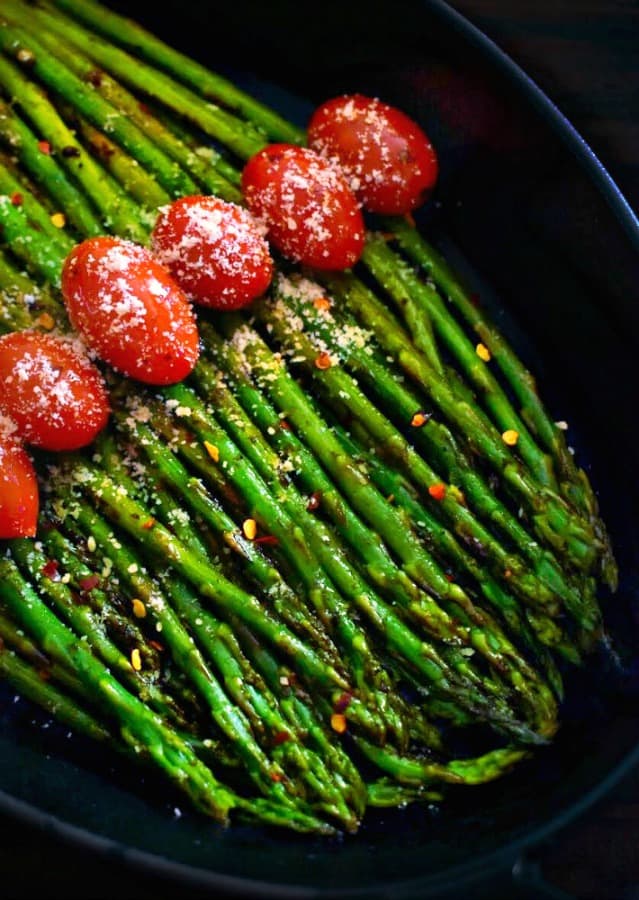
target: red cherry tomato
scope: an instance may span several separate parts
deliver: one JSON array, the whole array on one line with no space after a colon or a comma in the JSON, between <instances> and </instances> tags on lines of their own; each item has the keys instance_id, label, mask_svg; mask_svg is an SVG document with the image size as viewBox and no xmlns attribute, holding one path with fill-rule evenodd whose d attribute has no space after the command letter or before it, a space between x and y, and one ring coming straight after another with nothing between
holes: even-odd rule
<instances>
[{"instance_id":1,"label":"red cherry tomato","mask_svg":"<svg viewBox=\"0 0 639 900\"><path fill-rule=\"evenodd\" d=\"M19 440L12 435L3 433L0 422L0 539L35 536L39 507L39 498L36 474L31 460Z\"/></svg>"},{"instance_id":2,"label":"red cherry tomato","mask_svg":"<svg viewBox=\"0 0 639 900\"><path fill-rule=\"evenodd\" d=\"M351 267L358 261L364 246L364 223L359 205L339 168L309 149L287 144L271 144L256 154L247 162L242 174L242 188L249 210L268 227L268 237L285 257L322 270L339 270Z\"/></svg>"},{"instance_id":3,"label":"red cherry tomato","mask_svg":"<svg viewBox=\"0 0 639 900\"><path fill-rule=\"evenodd\" d=\"M193 310L185 294L166 270L145 247L117 237L101 236L87 239L74 248L65 261L62 274L62 291L71 322L99 357L119 371L147 384L162 385L181 381L192 371L199 354L199 338Z\"/></svg>"},{"instance_id":4,"label":"red cherry tomato","mask_svg":"<svg viewBox=\"0 0 639 900\"><path fill-rule=\"evenodd\" d=\"M76 449L90 443L107 423L109 415L108 395L99 370L76 344L65 338L29 330L0 336L0 409L15 423L19 437L27 443L49 450L59 451Z\"/></svg>"},{"instance_id":5,"label":"red cherry tomato","mask_svg":"<svg viewBox=\"0 0 639 900\"><path fill-rule=\"evenodd\" d=\"M152 248L159 261L166 266L180 286L194 302L220 310L231 310L243 307L265 292L272 280L273 266L268 245L256 221L247 210L237 204L226 202L213 196L194 195L180 198L161 211L151 236Z\"/></svg>"},{"instance_id":6,"label":"red cherry tomato","mask_svg":"<svg viewBox=\"0 0 639 900\"><path fill-rule=\"evenodd\" d=\"M409 212L423 203L436 182L438 174L438 163L436 153L427 136L415 121L399 110L374 98L353 94L334 98L319 106L312 115L308 127L308 144L324 157L337 161L346 173L350 185L366 209L374 213L402 215Z\"/></svg>"}]
</instances>

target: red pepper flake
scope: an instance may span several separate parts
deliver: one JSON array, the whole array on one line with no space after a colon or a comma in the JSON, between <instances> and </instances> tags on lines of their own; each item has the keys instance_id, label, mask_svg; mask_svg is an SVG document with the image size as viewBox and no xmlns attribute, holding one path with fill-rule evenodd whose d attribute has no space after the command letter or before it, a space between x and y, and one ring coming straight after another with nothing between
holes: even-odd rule
<instances>
[{"instance_id":1,"label":"red pepper flake","mask_svg":"<svg viewBox=\"0 0 639 900\"><path fill-rule=\"evenodd\" d=\"M23 202L23 194L19 192L14 192L10 197L11 204L17 207L21 206Z\"/></svg>"},{"instance_id":2,"label":"red pepper flake","mask_svg":"<svg viewBox=\"0 0 639 900\"><path fill-rule=\"evenodd\" d=\"M51 674L50 670L44 669L40 669L37 674L40 680L46 682L51 679Z\"/></svg>"},{"instance_id":3,"label":"red pepper flake","mask_svg":"<svg viewBox=\"0 0 639 900\"><path fill-rule=\"evenodd\" d=\"M279 773L273 772L272 772L270 776L271 780L276 783L280 783L283 779L283 775Z\"/></svg>"},{"instance_id":4,"label":"red pepper flake","mask_svg":"<svg viewBox=\"0 0 639 900\"><path fill-rule=\"evenodd\" d=\"M339 714L344 713L352 701L354 696L348 692L343 692L340 696L335 702L333 706L334 712Z\"/></svg>"},{"instance_id":5,"label":"red pepper flake","mask_svg":"<svg viewBox=\"0 0 639 900\"><path fill-rule=\"evenodd\" d=\"M259 537L255 538L254 543L259 544L270 545L275 546L279 544L279 539L274 535L264 535Z\"/></svg>"},{"instance_id":6,"label":"red pepper flake","mask_svg":"<svg viewBox=\"0 0 639 900\"><path fill-rule=\"evenodd\" d=\"M428 489L429 495L434 499L438 501L442 501L446 494L446 485L443 483L437 483L432 485Z\"/></svg>"},{"instance_id":7,"label":"red pepper flake","mask_svg":"<svg viewBox=\"0 0 639 900\"><path fill-rule=\"evenodd\" d=\"M94 575L81 579L78 583L81 590L86 592L90 592L98 586L100 582L100 577L97 575Z\"/></svg>"},{"instance_id":8,"label":"red pepper flake","mask_svg":"<svg viewBox=\"0 0 639 900\"><path fill-rule=\"evenodd\" d=\"M446 576L446 580L450 583L454 583L455 581L454 575L450 573L446 573L445 578Z\"/></svg>"},{"instance_id":9,"label":"red pepper flake","mask_svg":"<svg viewBox=\"0 0 639 900\"><path fill-rule=\"evenodd\" d=\"M91 71L85 76L85 80L92 85L96 87L100 87L102 83L103 73L99 70L96 69Z\"/></svg>"},{"instance_id":10,"label":"red pepper flake","mask_svg":"<svg viewBox=\"0 0 639 900\"><path fill-rule=\"evenodd\" d=\"M413 416L411 420L411 426L416 427L421 427L425 425L431 418L431 414L426 413L422 411L417 411Z\"/></svg>"},{"instance_id":11,"label":"red pepper flake","mask_svg":"<svg viewBox=\"0 0 639 900\"><path fill-rule=\"evenodd\" d=\"M329 369L332 365L331 355L326 351L321 351L314 361L316 368L323 370Z\"/></svg>"},{"instance_id":12,"label":"red pepper flake","mask_svg":"<svg viewBox=\"0 0 639 900\"><path fill-rule=\"evenodd\" d=\"M49 142L44 140L38 142L38 150L46 155L50 155L51 151L51 146Z\"/></svg>"},{"instance_id":13,"label":"red pepper flake","mask_svg":"<svg viewBox=\"0 0 639 900\"><path fill-rule=\"evenodd\" d=\"M291 426L290 425L286 420L282 419L281 421L280 419L279 427L284 430L291 430Z\"/></svg>"},{"instance_id":14,"label":"red pepper flake","mask_svg":"<svg viewBox=\"0 0 639 900\"><path fill-rule=\"evenodd\" d=\"M50 579L55 579L58 575L58 568L59 564L56 560L52 559L46 562L42 567L41 572L43 576Z\"/></svg>"},{"instance_id":15,"label":"red pepper flake","mask_svg":"<svg viewBox=\"0 0 639 900\"><path fill-rule=\"evenodd\" d=\"M283 730L276 733L273 737L273 745L278 746L290 740L291 738L290 734L286 731Z\"/></svg>"},{"instance_id":16,"label":"red pepper flake","mask_svg":"<svg viewBox=\"0 0 639 900\"><path fill-rule=\"evenodd\" d=\"M504 572L504 576L506 579L510 579L512 576L512 572L511 570L507 568Z\"/></svg>"},{"instance_id":17,"label":"red pepper flake","mask_svg":"<svg viewBox=\"0 0 639 900\"><path fill-rule=\"evenodd\" d=\"M145 521L145 522L141 524L142 529L146 530L150 530L156 524L156 520L154 518L150 518Z\"/></svg>"},{"instance_id":18,"label":"red pepper flake","mask_svg":"<svg viewBox=\"0 0 639 900\"><path fill-rule=\"evenodd\" d=\"M53 329L55 325L55 321L49 313L45 311L39 315L35 321L37 324L46 330L49 331Z\"/></svg>"},{"instance_id":19,"label":"red pepper flake","mask_svg":"<svg viewBox=\"0 0 639 900\"><path fill-rule=\"evenodd\" d=\"M244 534L247 539L252 541L255 539L257 531L257 524L255 520L251 518L249 518L243 521L242 530Z\"/></svg>"},{"instance_id":20,"label":"red pepper flake","mask_svg":"<svg viewBox=\"0 0 639 900\"><path fill-rule=\"evenodd\" d=\"M329 298L321 296L323 297L318 297L313 300L313 306L317 309L321 311L326 311L331 308L332 304Z\"/></svg>"},{"instance_id":21,"label":"red pepper flake","mask_svg":"<svg viewBox=\"0 0 639 900\"><path fill-rule=\"evenodd\" d=\"M313 493L310 497L306 507L307 511L314 511L318 509L320 505L322 497L322 492L318 490Z\"/></svg>"},{"instance_id":22,"label":"red pepper flake","mask_svg":"<svg viewBox=\"0 0 639 900\"><path fill-rule=\"evenodd\" d=\"M342 735L347 729L347 722L346 718L343 714L335 713L331 715L330 723L333 730Z\"/></svg>"},{"instance_id":23,"label":"red pepper flake","mask_svg":"<svg viewBox=\"0 0 639 900\"><path fill-rule=\"evenodd\" d=\"M163 652L165 648L164 647L161 643L155 640L151 639L148 643L153 648L159 652Z\"/></svg>"}]
</instances>

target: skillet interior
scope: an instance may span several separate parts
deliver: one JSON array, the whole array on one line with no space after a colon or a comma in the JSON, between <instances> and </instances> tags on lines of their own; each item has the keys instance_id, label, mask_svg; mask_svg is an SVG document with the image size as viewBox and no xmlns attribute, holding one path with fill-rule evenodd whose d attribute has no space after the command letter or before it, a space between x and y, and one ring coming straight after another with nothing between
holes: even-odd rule
<instances>
[{"instance_id":1,"label":"skillet interior","mask_svg":"<svg viewBox=\"0 0 639 900\"><path fill-rule=\"evenodd\" d=\"M455 258L538 378L540 389L556 417L569 420L571 443L599 493L603 516L610 526L622 574L618 595L604 600L615 653L601 652L584 672L568 679L564 723L555 743L502 782L469 791L436 813L421 807L371 817L358 836L330 844L240 827L224 833L193 815L153 775L134 773L118 759L97 754L94 748L53 728L32 729L33 709L2 694L0 756L6 808L53 825L58 831L74 825L72 839L122 849L137 864L168 868L184 881L232 886L225 878L248 880L250 896L272 892L272 896L305 895L339 896L345 893L411 895L419 879L419 896L430 896L458 882L461 874L512 860L520 844L529 844L584 806L630 759L639 735L637 662L639 530L636 519L637 430L634 417L639 299L639 230L622 211L622 197L610 203L589 168L576 159L574 141L535 99L523 79L508 81L493 58L455 27L436 1L422 5L394 3L391 13L354 1L344 10L331 0L312 21L302 4L269 3L260 7L236 1L223 10L202 2L162 13L155 4L129 2L121 8L181 49L223 71L303 123L314 102L343 91L363 91L396 104L421 121L439 151L442 173L436 197L422 216L423 227ZM32 805L32 810L17 810L13 798Z\"/></svg>"}]
</instances>

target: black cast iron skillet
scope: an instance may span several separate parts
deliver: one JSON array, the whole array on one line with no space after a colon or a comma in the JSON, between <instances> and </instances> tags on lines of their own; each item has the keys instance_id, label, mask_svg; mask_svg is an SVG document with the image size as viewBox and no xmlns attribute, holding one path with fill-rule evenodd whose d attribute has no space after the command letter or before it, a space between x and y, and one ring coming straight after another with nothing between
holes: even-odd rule
<instances>
[{"instance_id":1,"label":"black cast iron skillet","mask_svg":"<svg viewBox=\"0 0 639 900\"><path fill-rule=\"evenodd\" d=\"M62 732L5 691L0 708L0 808L76 845L162 875L176 891L200 887L212 896L291 898L414 898L495 896L496 884L510 883L511 872L525 883L525 855L604 795L639 759L638 681L637 677L639 550L635 392L639 346L639 224L621 193L586 144L536 86L484 36L440 0L378 8L362 3L325 2L312 16L303 3L267 3L261 7L235 0L224 9L201 1L167 9L128 0L125 11L180 48L223 71L303 124L314 102L344 91L360 91L399 105L423 124L439 151L442 172L437 194L420 216L422 226L455 261L538 377L540 388L556 417L569 420L571 443L598 490L603 514L611 529L621 569L618 595L604 598L611 647L598 652L585 671L569 675L562 729L553 744L500 783L463 792L439 811L419 807L371 815L358 836L327 842L239 826L224 832L190 812L153 773L132 772L127 765ZM537 882L528 888L534 896L559 896Z\"/></svg>"}]
</instances>

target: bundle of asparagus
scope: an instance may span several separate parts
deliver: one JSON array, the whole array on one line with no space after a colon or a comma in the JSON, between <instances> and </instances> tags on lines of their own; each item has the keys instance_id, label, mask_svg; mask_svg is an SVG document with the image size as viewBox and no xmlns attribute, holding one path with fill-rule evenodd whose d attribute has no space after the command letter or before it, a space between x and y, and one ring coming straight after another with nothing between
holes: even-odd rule
<instances>
[{"instance_id":1,"label":"bundle of asparagus","mask_svg":"<svg viewBox=\"0 0 639 900\"><path fill-rule=\"evenodd\" d=\"M406 218L388 217L383 232L369 232L361 262L344 273L313 271L280 260L270 292L247 309L236 313L198 312L203 352L187 380L157 390L105 368L113 413L110 425L87 450L35 457L44 497L38 535L6 541L0 561L0 669L17 690L75 729L156 766L206 814L225 824L231 816L322 834L357 830L368 806L399 806L498 778L555 735L560 719L563 669L580 664L603 634L599 589L616 587L615 561L593 490L537 393L533 378L444 261ZM147 245L159 208L187 194L212 194L240 204L242 164L272 140L304 145L306 133L223 79L92 0L4 0L0 21L0 122L1 330L71 330L60 293L62 265L83 238L109 233Z\"/></svg>"}]
</instances>

